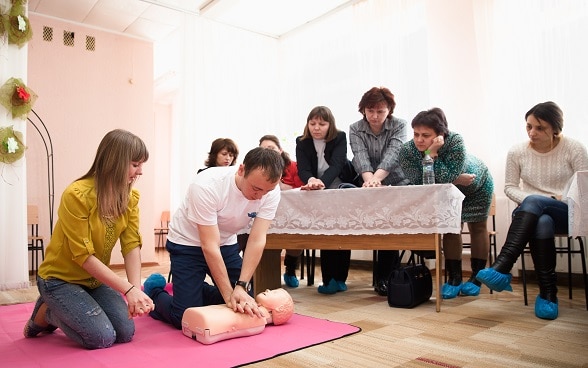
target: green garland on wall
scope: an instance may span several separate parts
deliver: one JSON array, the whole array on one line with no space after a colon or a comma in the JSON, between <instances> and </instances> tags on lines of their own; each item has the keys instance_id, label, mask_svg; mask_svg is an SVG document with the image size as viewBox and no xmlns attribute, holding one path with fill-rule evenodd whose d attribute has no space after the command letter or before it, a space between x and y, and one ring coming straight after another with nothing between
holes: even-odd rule
<instances>
[{"instance_id":1,"label":"green garland on wall","mask_svg":"<svg viewBox=\"0 0 588 368\"><path fill-rule=\"evenodd\" d=\"M23 142L22 133L14 130L12 125L7 127L0 127L0 162L7 164L11 164L22 158L26 149L26 147Z\"/></svg>"},{"instance_id":2,"label":"green garland on wall","mask_svg":"<svg viewBox=\"0 0 588 368\"><path fill-rule=\"evenodd\" d=\"M6 32L8 39L8 43L16 45L20 48L26 44L31 39L33 34L28 17L26 15L26 0L12 0L12 6L7 14L3 14L0 23L0 35L3 37Z\"/></svg>"},{"instance_id":3,"label":"green garland on wall","mask_svg":"<svg viewBox=\"0 0 588 368\"><path fill-rule=\"evenodd\" d=\"M21 48L31 39L33 34L28 17L26 15L26 8L27 0L11 0L12 5L5 14L0 14L0 37L7 37L9 45L15 45ZM19 78L10 78L0 89L0 103L12 114L12 118L25 118L31 110L37 95L30 89ZM22 158L26 149L22 133L14 130L13 126L8 126L4 127L0 127L0 163L8 164L12 164Z\"/></svg>"}]
</instances>

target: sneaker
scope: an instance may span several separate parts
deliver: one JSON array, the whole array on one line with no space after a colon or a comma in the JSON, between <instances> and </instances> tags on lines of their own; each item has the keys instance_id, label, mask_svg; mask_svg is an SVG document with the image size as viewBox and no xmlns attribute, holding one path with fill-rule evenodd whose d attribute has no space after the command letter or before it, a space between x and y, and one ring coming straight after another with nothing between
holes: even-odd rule
<instances>
[{"instance_id":1,"label":"sneaker","mask_svg":"<svg viewBox=\"0 0 588 368\"><path fill-rule=\"evenodd\" d=\"M151 295L152 291L156 288L161 288L161 289L165 288L166 284L166 280L164 276L158 273L154 273L156 274L151 274L145 281L143 285L143 289L144 293L151 297Z\"/></svg>"},{"instance_id":2,"label":"sneaker","mask_svg":"<svg viewBox=\"0 0 588 368\"><path fill-rule=\"evenodd\" d=\"M538 318L550 320L555 320L558 316L558 303L549 301L542 298L538 295L535 302L535 314Z\"/></svg>"},{"instance_id":3,"label":"sneaker","mask_svg":"<svg viewBox=\"0 0 588 368\"><path fill-rule=\"evenodd\" d=\"M298 278L294 275L290 275L286 273L284 273L283 276L284 281L287 286L292 288L296 288L299 286L299 282Z\"/></svg>"},{"instance_id":4,"label":"sneaker","mask_svg":"<svg viewBox=\"0 0 588 368\"><path fill-rule=\"evenodd\" d=\"M340 292L347 291L348 288L347 287L346 283L343 281L336 281L337 285L337 291Z\"/></svg>"},{"instance_id":5,"label":"sneaker","mask_svg":"<svg viewBox=\"0 0 588 368\"><path fill-rule=\"evenodd\" d=\"M331 279L328 285L320 285L318 288L318 292L322 294L335 294L339 289L339 287L337 283L334 279Z\"/></svg>"},{"instance_id":6,"label":"sneaker","mask_svg":"<svg viewBox=\"0 0 588 368\"><path fill-rule=\"evenodd\" d=\"M443 299L452 299L457 297L457 296L460 292L462 288L462 283L456 286L445 283L442 287L441 295Z\"/></svg>"},{"instance_id":7,"label":"sneaker","mask_svg":"<svg viewBox=\"0 0 588 368\"><path fill-rule=\"evenodd\" d=\"M512 274L503 274L497 271L492 268L487 268L478 272L476 279L487 286L492 290L499 292L506 290L507 291L513 291L511 284Z\"/></svg>"},{"instance_id":8,"label":"sneaker","mask_svg":"<svg viewBox=\"0 0 588 368\"><path fill-rule=\"evenodd\" d=\"M460 294L464 296L478 296L480 292L481 287L472 282L468 281L468 282L462 284Z\"/></svg>"}]
</instances>

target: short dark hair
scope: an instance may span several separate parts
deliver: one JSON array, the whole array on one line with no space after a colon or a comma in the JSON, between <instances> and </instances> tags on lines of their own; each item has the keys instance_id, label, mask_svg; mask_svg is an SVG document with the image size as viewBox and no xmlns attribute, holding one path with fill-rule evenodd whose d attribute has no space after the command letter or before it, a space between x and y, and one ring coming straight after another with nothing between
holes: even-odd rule
<instances>
[{"instance_id":1,"label":"short dark hair","mask_svg":"<svg viewBox=\"0 0 588 368\"><path fill-rule=\"evenodd\" d=\"M244 176L246 177L254 170L258 168L265 172L265 177L271 182L276 182L281 179L284 168L284 161L279 153L273 150L267 149L260 147L256 147L248 152L245 157L243 162L244 170Z\"/></svg>"},{"instance_id":2,"label":"short dark hair","mask_svg":"<svg viewBox=\"0 0 588 368\"><path fill-rule=\"evenodd\" d=\"M232 139L226 138L217 138L212 142L210 150L208 153L208 156L204 163L208 167L213 167L217 166L217 157L220 151L226 149L230 153L232 153L234 158L231 166L236 164L239 152L238 148L236 144Z\"/></svg>"},{"instance_id":3,"label":"short dark hair","mask_svg":"<svg viewBox=\"0 0 588 368\"><path fill-rule=\"evenodd\" d=\"M329 108L325 106L317 106L312 109L308 115L306 123L303 134L301 140L308 139L312 139L312 136L308 127L308 122L314 118L320 118L324 121L329 122L329 128L326 135L325 140L327 142L331 141L337 137L338 131L335 123L335 119L333 114Z\"/></svg>"},{"instance_id":4,"label":"short dark hair","mask_svg":"<svg viewBox=\"0 0 588 368\"><path fill-rule=\"evenodd\" d=\"M435 107L428 110L419 112L413 119L411 123L412 128L423 126L434 130L437 135L442 135L446 138L449 132L448 125L444 112L439 107Z\"/></svg>"},{"instance_id":5,"label":"short dark hair","mask_svg":"<svg viewBox=\"0 0 588 368\"><path fill-rule=\"evenodd\" d=\"M388 88L384 87L373 87L363 94L358 106L358 110L361 114L365 116L365 108L372 108L377 105L383 102L388 106L389 113L388 117L392 116L396 105L395 101L394 96Z\"/></svg>"},{"instance_id":6,"label":"short dark hair","mask_svg":"<svg viewBox=\"0 0 588 368\"><path fill-rule=\"evenodd\" d=\"M540 103L531 108L525 115L525 120L527 120L528 116L532 115L536 118L544 121L551 125L555 135L559 135L563 129L563 113L560 107L555 103L551 101Z\"/></svg>"}]
</instances>

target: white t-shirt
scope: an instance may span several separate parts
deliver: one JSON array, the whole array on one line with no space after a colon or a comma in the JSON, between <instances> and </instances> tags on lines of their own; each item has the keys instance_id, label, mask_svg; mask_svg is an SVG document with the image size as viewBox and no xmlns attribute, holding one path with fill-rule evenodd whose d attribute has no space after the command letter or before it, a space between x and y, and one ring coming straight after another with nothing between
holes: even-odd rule
<instances>
[{"instance_id":1,"label":"white t-shirt","mask_svg":"<svg viewBox=\"0 0 588 368\"><path fill-rule=\"evenodd\" d=\"M254 218L258 217L269 220L273 220L280 200L280 191L279 184L271 191L258 200L247 200L236 186L235 177L238 166L229 167L215 167L209 168L196 175L189 187L185 198L171 220L169 227L168 239L177 244L192 246L201 246L197 225L218 225L221 245L231 245L237 243L236 234L252 225Z\"/></svg>"}]
</instances>

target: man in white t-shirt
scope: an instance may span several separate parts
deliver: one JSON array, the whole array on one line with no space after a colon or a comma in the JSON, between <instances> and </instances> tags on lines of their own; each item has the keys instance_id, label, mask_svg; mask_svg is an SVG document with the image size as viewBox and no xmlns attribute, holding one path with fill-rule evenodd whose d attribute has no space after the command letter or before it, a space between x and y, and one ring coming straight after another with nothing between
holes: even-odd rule
<instances>
[{"instance_id":1,"label":"man in white t-shirt","mask_svg":"<svg viewBox=\"0 0 588 368\"><path fill-rule=\"evenodd\" d=\"M198 174L190 185L186 196L170 222L166 247L170 255L173 290L173 296L165 291L166 279L160 274L152 274L144 283L145 292L154 300L155 310L149 314L155 319L161 320L181 329L181 321L186 308L217 304L225 304L236 312L263 316L253 297L250 281L261 258L265 245L267 232L275 215L280 199L280 189L278 185L284 168L284 161L276 151L257 147L247 153L241 166L213 167ZM236 233L248 228L249 236L245 253L241 256ZM213 278L214 286L204 280L208 274Z\"/></svg>"}]
</instances>

